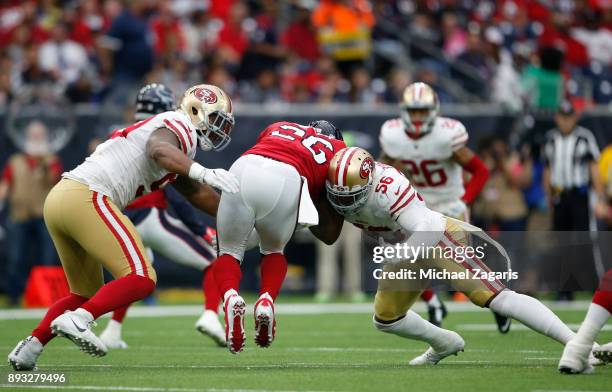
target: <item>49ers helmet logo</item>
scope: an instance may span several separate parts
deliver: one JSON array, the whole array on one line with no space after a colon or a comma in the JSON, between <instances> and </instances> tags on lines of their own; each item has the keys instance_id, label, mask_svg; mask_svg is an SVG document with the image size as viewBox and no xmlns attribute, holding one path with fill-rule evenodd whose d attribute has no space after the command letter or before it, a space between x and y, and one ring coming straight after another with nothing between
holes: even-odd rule
<instances>
[{"instance_id":1,"label":"49ers helmet logo","mask_svg":"<svg viewBox=\"0 0 612 392\"><path fill-rule=\"evenodd\" d=\"M365 158L361 165L360 170L360 177L364 179L370 178L369 177L373 171L374 167L374 163L372 159L370 157L366 157L368 158Z\"/></svg>"},{"instance_id":2,"label":"49ers helmet logo","mask_svg":"<svg viewBox=\"0 0 612 392\"><path fill-rule=\"evenodd\" d=\"M217 96L212 90L204 88L196 88L193 92L196 98L208 104L212 104L217 102L218 99Z\"/></svg>"}]
</instances>

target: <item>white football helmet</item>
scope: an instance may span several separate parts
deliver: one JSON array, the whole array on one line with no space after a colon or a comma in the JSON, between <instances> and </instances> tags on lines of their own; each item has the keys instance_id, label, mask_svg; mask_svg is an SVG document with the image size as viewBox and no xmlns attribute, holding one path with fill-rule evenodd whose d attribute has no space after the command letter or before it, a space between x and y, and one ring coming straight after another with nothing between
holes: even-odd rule
<instances>
[{"instance_id":1,"label":"white football helmet","mask_svg":"<svg viewBox=\"0 0 612 392\"><path fill-rule=\"evenodd\" d=\"M439 100L437 95L433 89L427 84L420 82L409 84L404 91L402 101L400 105L402 119L406 127L406 131L412 138L418 138L432 130L435 120L439 112Z\"/></svg>"},{"instance_id":2,"label":"white football helmet","mask_svg":"<svg viewBox=\"0 0 612 392\"><path fill-rule=\"evenodd\" d=\"M189 117L196 129L200 148L205 151L215 150L219 151L226 147L231 140L230 135L235 123L232 111L232 103L230 98L222 89L213 85L201 84L189 88L184 94L179 105L179 109Z\"/></svg>"}]
</instances>

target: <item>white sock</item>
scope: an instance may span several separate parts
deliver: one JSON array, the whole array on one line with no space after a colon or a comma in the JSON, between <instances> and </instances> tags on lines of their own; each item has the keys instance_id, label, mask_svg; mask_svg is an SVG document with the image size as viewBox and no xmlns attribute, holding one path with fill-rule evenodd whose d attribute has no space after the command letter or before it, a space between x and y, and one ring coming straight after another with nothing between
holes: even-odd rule
<instances>
[{"instance_id":1,"label":"white sock","mask_svg":"<svg viewBox=\"0 0 612 392\"><path fill-rule=\"evenodd\" d=\"M122 323L119 322L115 320L111 319L108 323L105 329L105 332L112 334L112 335L120 337L121 336L122 328Z\"/></svg>"},{"instance_id":2,"label":"white sock","mask_svg":"<svg viewBox=\"0 0 612 392\"><path fill-rule=\"evenodd\" d=\"M430 300L426 302L429 305L437 308L441 306L441 303L437 295L437 294L434 293Z\"/></svg>"},{"instance_id":3,"label":"white sock","mask_svg":"<svg viewBox=\"0 0 612 392\"><path fill-rule=\"evenodd\" d=\"M237 291L235 289L231 289L227 291L226 291L223 298L224 298L224 302L227 301L227 298L232 295L238 295Z\"/></svg>"},{"instance_id":4,"label":"white sock","mask_svg":"<svg viewBox=\"0 0 612 392\"><path fill-rule=\"evenodd\" d=\"M568 341L576 336L574 332L566 325L548 308L535 298L508 290L504 290L497 295L490 303L489 308L503 316L510 317L519 321L533 330L552 338L565 345Z\"/></svg>"},{"instance_id":5,"label":"white sock","mask_svg":"<svg viewBox=\"0 0 612 392\"><path fill-rule=\"evenodd\" d=\"M425 320L414 311L409 310L405 317L391 324L385 324L373 319L373 323L377 329L383 332L394 334L401 337L427 342L437 351L442 351L446 346L447 334L449 331L438 327Z\"/></svg>"},{"instance_id":6,"label":"white sock","mask_svg":"<svg viewBox=\"0 0 612 392\"><path fill-rule=\"evenodd\" d=\"M610 312L603 307L595 303L591 303L586 316L577 333L577 339L582 343L590 345L594 342L598 334L611 316Z\"/></svg>"}]
</instances>

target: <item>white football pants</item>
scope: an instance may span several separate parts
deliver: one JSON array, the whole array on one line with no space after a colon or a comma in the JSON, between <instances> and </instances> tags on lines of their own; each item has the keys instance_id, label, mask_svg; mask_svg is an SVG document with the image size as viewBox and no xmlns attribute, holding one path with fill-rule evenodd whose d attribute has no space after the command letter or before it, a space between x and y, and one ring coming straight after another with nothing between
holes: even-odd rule
<instances>
[{"instance_id":1,"label":"white football pants","mask_svg":"<svg viewBox=\"0 0 612 392\"><path fill-rule=\"evenodd\" d=\"M202 270L206 268L216 258L216 250L202 238L191 232L187 226L181 221L173 217L164 210L156 208L152 208L147 217L135 227L141 236L145 246L161 254L171 260L184 265Z\"/></svg>"},{"instance_id":2,"label":"white football pants","mask_svg":"<svg viewBox=\"0 0 612 392\"><path fill-rule=\"evenodd\" d=\"M250 233L254 226L260 238L260 250L261 254L281 253L292 236L296 226L301 188L302 179L296 169L290 165L271 159L256 155L246 155L239 158L230 168L230 172L237 176L240 184L240 191L235 194L222 193L217 216L217 224L219 247L220 254L228 254L242 262Z\"/></svg>"}]
</instances>

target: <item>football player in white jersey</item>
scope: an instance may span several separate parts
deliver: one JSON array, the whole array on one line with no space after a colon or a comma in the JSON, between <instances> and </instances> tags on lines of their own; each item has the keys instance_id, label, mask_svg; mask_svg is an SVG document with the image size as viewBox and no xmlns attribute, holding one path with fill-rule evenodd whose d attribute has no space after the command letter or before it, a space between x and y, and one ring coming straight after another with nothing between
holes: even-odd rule
<instances>
[{"instance_id":1,"label":"football player in white jersey","mask_svg":"<svg viewBox=\"0 0 612 392\"><path fill-rule=\"evenodd\" d=\"M410 85L404 90L401 107L401 117L386 121L382 126L379 139L382 151L381 162L389 164L395 167L406 175L423 196L428 207L445 215L465 221L469 220L467 207L480 193L488 178L488 170L482 160L467 147L468 134L463 124L457 120L439 116L439 100L434 90L425 83L418 82ZM507 333L510 327L510 319L494 314L500 332ZM435 297L427 303L430 310L430 321L440 324L436 317L441 312L435 312ZM464 186L463 175L464 170L471 174L469 181Z\"/></svg>"},{"instance_id":2,"label":"football player in white jersey","mask_svg":"<svg viewBox=\"0 0 612 392\"><path fill-rule=\"evenodd\" d=\"M211 227L207 227L193 206L172 187L165 187L135 199L123 212L133 222L154 262L153 251L166 257L167 259L203 272L202 287L204 294L204 312L195 324L197 330L213 339L218 345L225 347L225 331L218 318L218 310L221 297L217 291L210 263L216 258L216 231ZM176 109L175 97L172 91L163 84L153 83L142 87L136 96L136 111L133 118L137 121L144 120L158 114ZM128 305L114 311L111 319L99 336L108 349L127 348L127 344L122 337L122 328L128 309ZM124 127L120 126L118 130L114 127L111 136L122 131Z\"/></svg>"},{"instance_id":3,"label":"football player in white jersey","mask_svg":"<svg viewBox=\"0 0 612 392\"><path fill-rule=\"evenodd\" d=\"M467 226L474 227L429 209L417 191L403 174L391 166L375 162L368 151L351 146L336 153L330 164L326 186L328 199L334 208L348 221L361 228L365 234L391 244L407 243L417 246L433 246L455 250L466 245L468 240ZM504 316L514 318L534 330L565 344L576 335L556 315L536 299L510 290L498 279L479 278L478 271L489 272L489 268L476 257L470 257L466 251L464 260L454 259L439 253L427 259L419 259L414 263L396 259L389 263L383 264L382 273L398 272L405 268L434 269L466 273L471 277L467 279L456 279L451 282L455 288L468 296L472 302L481 307L488 307ZM410 285L410 281L393 281L384 278L379 284L375 299L374 325L378 330L406 338L424 341L430 345L426 352L410 361L411 365L435 364L447 356L455 354L464 349L464 340L455 332L440 328L423 319L410 308L422 291ZM426 287L427 281L421 282L421 287Z\"/></svg>"},{"instance_id":4,"label":"football player in white jersey","mask_svg":"<svg viewBox=\"0 0 612 392\"><path fill-rule=\"evenodd\" d=\"M50 192L44 204L44 220L59 254L70 288L70 294L52 305L43 319L27 338L18 343L7 359L15 370L33 370L44 346L55 336L63 336L69 339L83 351L93 356L104 356L108 348L91 330L94 320L104 314L148 296L155 288L156 276L141 239L133 224L120 210L137 197L175 181L175 186L192 204L212 215L216 215L220 197L213 187L229 193L236 193L240 187L234 175L222 169L208 169L193 161L198 144L203 150L220 150L228 144L234 123L230 98L220 88L210 85L196 85L185 92L178 110L159 114L128 127L97 147L94 153L75 169L63 174L63 178ZM105 285L101 268L106 268L115 279Z\"/></svg>"}]
</instances>

